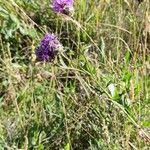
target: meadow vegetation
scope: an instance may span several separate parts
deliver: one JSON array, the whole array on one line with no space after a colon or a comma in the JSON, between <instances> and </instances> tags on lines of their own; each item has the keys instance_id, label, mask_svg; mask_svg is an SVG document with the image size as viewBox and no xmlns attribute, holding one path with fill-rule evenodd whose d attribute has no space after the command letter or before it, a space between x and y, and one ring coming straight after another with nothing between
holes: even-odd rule
<instances>
[{"instance_id":1,"label":"meadow vegetation","mask_svg":"<svg viewBox=\"0 0 150 150\"><path fill-rule=\"evenodd\" d=\"M150 0L145 0L139 4L137 0L75 0L74 5L74 12L73 16L67 16L62 14L56 13L51 10L51 1L47 0L43 1L39 0L0 0L0 150L8 149L9 150L21 149L28 150L58 150L148 150L150 146ZM53 61L49 62L37 62L35 57L35 51L46 32L55 34L63 45L63 49L59 52Z\"/></svg>"}]
</instances>

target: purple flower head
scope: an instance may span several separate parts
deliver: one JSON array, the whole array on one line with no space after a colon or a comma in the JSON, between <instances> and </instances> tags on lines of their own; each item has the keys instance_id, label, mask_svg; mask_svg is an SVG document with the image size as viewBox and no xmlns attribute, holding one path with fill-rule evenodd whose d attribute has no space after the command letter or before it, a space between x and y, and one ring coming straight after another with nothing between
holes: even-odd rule
<instances>
[{"instance_id":1,"label":"purple flower head","mask_svg":"<svg viewBox=\"0 0 150 150\"><path fill-rule=\"evenodd\" d=\"M50 60L54 59L55 55L57 54L58 50L59 49L61 45L56 36L53 34L46 33L44 38L41 42L39 47L37 48L35 53L37 58L37 60L42 61L52 61Z\"/></svg>"},{"instance_id":2,"label":"purple flower head","mask_svg":"<svg viewBox=\"0 0 150 150\"><path fill-rule=\"evenodd\" d=\"M70 15L71 12L72 14L73 8L73 0L53 0L53 5L52 3L53 7L53 10L56 12L68 15Z\"/></svg>"}]
</instances>

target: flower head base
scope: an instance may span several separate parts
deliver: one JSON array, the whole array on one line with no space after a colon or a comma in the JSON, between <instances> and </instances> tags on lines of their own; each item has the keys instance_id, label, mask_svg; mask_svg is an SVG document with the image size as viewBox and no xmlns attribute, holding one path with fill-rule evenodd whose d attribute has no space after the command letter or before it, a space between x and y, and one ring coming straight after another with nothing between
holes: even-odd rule
<instances>
[{"instance_id":1,"label":"flower head base","mask_svg":"<svg viewBox=\"0 0 150 150\"><path fill-rule=\"evenodd\" d=\"M53 0L53 4L51 5L53 5L53 9L55 12L64 14L69 15L73 13L73 0Z\"/></svg>"},{"instance_id":2,"label":"flower head base","mask_svg":"<svg viewBox=\"0 0 150 150\"><path fill-rule=\"evenodd\" d=\"M53 34L46 33L45 37L44 38L41 42L39 47L37 48L35 53L38 61L51 61L53 58L54 60L54 58L58 51L61 46L61 45L56 36Z\"/></svg>"}]
</instances>

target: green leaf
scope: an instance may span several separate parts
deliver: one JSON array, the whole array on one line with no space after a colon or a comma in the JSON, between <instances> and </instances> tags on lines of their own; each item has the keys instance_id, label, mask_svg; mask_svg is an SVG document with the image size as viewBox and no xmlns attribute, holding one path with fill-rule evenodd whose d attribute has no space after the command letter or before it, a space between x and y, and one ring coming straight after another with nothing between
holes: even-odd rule
<instances>
[{"instance_id":1,"label":"green leaf","mask_svg":"<svg viewBox=\"0 0 150 150\"><path fill-rule=\"evenodd\" d=\"M128 64L130 60L130 57L131 55L129 51L127 51L125 55L125 64Z\"/></svg>"},{"instance_id":2,"label":"green leaf","mask_svg":"<svg viewBox=\"0 0 150 150\"><path fill-rule=\"evenodd\" d=\"M70 145L71 144L67 143L64 148L64 150L70 150Z\"/></svg>"},{"instance_id":3,"label":"green leaf","mask_svg":"<svg viewBox=\"0 0 150 150\"><path fill-rule=\"evenodd\" d=\"M145 127L150 127L150 121L145 121L141 124Z\"/></svg>"}]
</instances>

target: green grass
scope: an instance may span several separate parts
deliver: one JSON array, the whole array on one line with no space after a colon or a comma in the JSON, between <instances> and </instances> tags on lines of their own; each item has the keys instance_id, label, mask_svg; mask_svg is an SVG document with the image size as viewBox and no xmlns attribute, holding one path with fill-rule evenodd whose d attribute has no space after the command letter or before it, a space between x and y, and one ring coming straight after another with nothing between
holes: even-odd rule
<instances>
[{"instance_id":1,"label":"green grass","mask_svg":"<svg viewBox=\"0 0 150 150\"><path fill-rule=\"evenodd\" d=\"M0 99L0 150L6 149L11 150L17 149L52 150L56 149L65 150L148 150L150 145L150 69L150 33L147 29L146 19L150 11L150 1L146 0L139 5L136 1L131 0L75 0L75 10L73 18L71 18L52 12L49 1L31 0L10 0L6 1L0 0ZM59 53L53 62L43 63L39 63L35 62L35 56L34 52L45 32L55 33L59 38L64 47L62 52ZM109 88L114 87L114 92Z\"/></svg>"}]
</instances>

